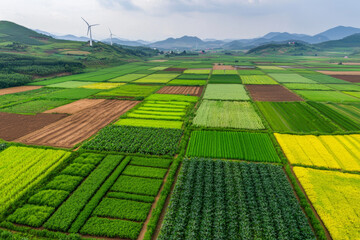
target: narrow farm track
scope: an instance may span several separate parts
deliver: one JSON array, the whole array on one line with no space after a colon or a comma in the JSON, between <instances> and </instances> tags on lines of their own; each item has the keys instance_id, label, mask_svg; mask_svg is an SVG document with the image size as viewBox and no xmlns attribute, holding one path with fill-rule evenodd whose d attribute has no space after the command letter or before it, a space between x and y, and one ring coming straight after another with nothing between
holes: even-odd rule
<instances>
[{"instance_id":1,"label":"narrow farm track","mask_svg":"<svg viewBox=\"0 0 360 240\"><path fill-rule=\"evenodd\" d=\"M203 87L198 87L180 86L166 86L162 88L156 93L165 94L179 94L186 95L201 96L203 89Z\"/></svg>"},{"instance_id":2,"label":"narrow farm track","mask_svg":"<svg viewBox=\"0 0 360 240\"><path fill-rule=\"evenodd\" d=\"M17 142L36 145L46 145L58 147L70 148L90 137L102 128L124 113L126 112L139 103L138 101L129 101L107 100L99 104L98 104L93 107L85 109L75 114L65 118L55 123L15 140Z\"/></svg>"}]
</instances>

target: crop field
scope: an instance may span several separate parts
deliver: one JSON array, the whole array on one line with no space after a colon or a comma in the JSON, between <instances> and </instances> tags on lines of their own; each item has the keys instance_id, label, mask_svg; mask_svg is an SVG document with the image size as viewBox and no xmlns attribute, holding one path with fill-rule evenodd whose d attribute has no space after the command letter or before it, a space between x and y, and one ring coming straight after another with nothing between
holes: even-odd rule
<instances>
[{"instance_id":1,"label":"crop field","mask_svg":"<svg viewBox=\"0 0 360 240\"><path fill-rule=\"evenodd\" d=\"M281 167L261 164L252 164L217 160L192 158L184 160L183 166L173 194L158 239L162 240L173 239L261 239L269 238L274 239L311 239L315 238L306 218L300 207L289 183Z\"/></svg>"},{"instance_id":2,"label":"crop field","mask_svg":"<svg viewBox=\"0 0 360 240\"><path fill-rule=\"evenodd\" d=\"M240 77L244 85L245 84L251 85L254 84L265 84L274 85L278 84L277 82L268 76L258 75L245 75Z\"/></svg>"},{"instance_id":3,"label":"crop field","mask_svg":"<svg viewBox=\"0 0 360 240\"><path fill-rule=\"evenodd\" d=\"M177 86L166 86L162 88L156 93L165 94L177 94L188 95L197 96L201 96L203 89L203 87L195 87Z\"/></svg>"},{"instance_id":4,"label":"crop field","mask_svg":"<svg viewBox=\"0 0 360 240\"><path fill-rule=\"evenodd\" d=\"M224 158L233 159L238 159L251 161L272 162L279 162L280 160L272 143L269 136L264 133L233 132L209 131L193 131L191 134L190 140L187 151L187 156L198 157Z\"/></svg>"},{"instance_id":5,"label":"crop field","mask_svg":"<svg viewBox=\"0 0 360 240\"><path fill-rule=\"evenodd\" d=\"M20 224L32 227L40 227L54 231L69 233L78 233L101 237L113 237L131 239L137 239L139 234L162 184L166 173L171 163L169 159L126 157L119 155L111 155L88 153L84 153L72 161L56 176L51 179L33 194L24 205L20 206L8 216L6 220L8 224Z\"/></svg>"},{"instance_id":6,"label":"crop field","mask_svg":"<svg viewBox=\"0 0 360 240\"><path fill-rule=\"evenodd\" d=\"M249 91L251 98L255 101L261 101L280 102L304 101L303 100L303 99L294 93L290 91L284 87L279 85L246 85L246 89Z\"/></svg>"},{"instance_id":7,"label":"crop field","mask_svg":"<svg viewBox=\"0 0 360 240\"><path fill-rule=\"evenodd\" d=\"M221 128L233 128L256 129L265 129L261 119L255 111L251 103L247 102L221 101L204 100L199 108L196 113L193 123L196 126L208 127ZM221 118L218 117L221 116Z\"/></svg>"},{"instance_id":8,"label":"crop field","mask_svg":"<svg viewBox=\"0 0 360 240\"><path fill-rule=\"evenodd\" d=\"M359 156L360 152L360 134L346 135L323 135L319 136L307 135L298 135L276 134L275 135L281 147L289 160L292 164L308 166L324 167L330 169L339 169L349 171L360 171L360 160Z\"/></svg>"},{"instance_id":9,"label":"crop field","mask_svg":"<svg viewBox=\"0 0 360 240\"><path fill-rule=\"evenodd\" d=\"M336 91L320 91L300 90L295 90L296 93L306 99L311 101L326 102L359 102L360 100L359 98L353 97L344 93Z\"/></svg>"},{"instance_id":10,"label":"crop field","mask_svg":"<svg viewBox=\"0 0 360 240\"><path fill-rule=\"evenodd\" d=\"M360 85L356 82L360 75L360 66L347 63L360 63L360 57L353 54L349 60L344 58L347 51L334 55L329 52L302 56L245 53L240 51L213 49L202 51L164 52L144 47L124 48L120 51L136 53L136 58L126 54L116 63L103 54L99 65L92 58L103 48L109 51L118 47L95 41L93 52L83 43L72 43L67 46L61 41L50 48L46 43L29 48L32 54L45 49L44 60L49 55L85 63L78 69L74 69L52 74L52 65L39 69L20 60L14 74L28 78L24 83L8 78L14 87L0 90L0 239L22 240L59 239L65 240L86 239L126 240L185 239L287 239L295 240L360 239L359 195L357 190L360 186ZM72 44L78 44L87 56L72 56L65 53L73 50ZM14 61L4 61L5 68ZM50 53L56 45L58 53ZM40 75L25 75L29 71ZM15 58L28 57L22 53Z\"/></svg>"},{"instance_id":11,"label":"crop field","mask_svg":"<svg viewBox=\"0 0 360 240\"><path fill-rule=\"evenodd\" d=\"M356 174L351 174L332 171L317 170L308 168L294 167L294 171L316 211L322 219L332 238L333 239L360 239L360 232L358 227L359 219L358 211L360 207L360 202L358 201L360 195L358 190L360 186L360 175Z\"/></svg>"},{"instance_id":12,"label":"crop field","mask_svg":"<svg viewBox=\"0 0 360 240\"><path fill-rule=\"evenodd\" d=\"M248 100L250 99L245 90L244 86L239 84L208 84L204 94L204 99L213 100Z\"/></svg>"},{"instance_id":13,"label":"crop field","mask_svg":"<svg viewBox=\"0 0 360 240\"><path fill-rule=\"evenodd\" d=\"M319 133L331 133L339 129L331 122L327 120L314 110L309 107L306 103L298 102L257 102L257 105L274 131L277 132L302 133Z\"/></svg>"}]
</instances>

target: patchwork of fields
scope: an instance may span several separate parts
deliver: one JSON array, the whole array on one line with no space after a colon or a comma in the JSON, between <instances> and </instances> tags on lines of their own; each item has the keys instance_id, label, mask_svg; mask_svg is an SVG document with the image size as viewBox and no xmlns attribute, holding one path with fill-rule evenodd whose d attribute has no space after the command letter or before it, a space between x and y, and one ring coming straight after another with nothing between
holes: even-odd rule
<instances>
[{"instance_id":1,"label":"patchwork of fields","mask_svg":"<svg viewBox=\"0 0 360 240\"><path fill-rule=\"evenodd\" d=\"M42 80L23 86L0 90L0 239L9 239L6 231L18 232L32 239L124 239L128 240L179 239L328 239L359 239L360 138L360 70L353 66L333 65L331 58L281 57L253 57L208 53L203 56L174 56L167 58L158 56L146 61L134 62L84 73Z\"/></svg>"}]
</instances>

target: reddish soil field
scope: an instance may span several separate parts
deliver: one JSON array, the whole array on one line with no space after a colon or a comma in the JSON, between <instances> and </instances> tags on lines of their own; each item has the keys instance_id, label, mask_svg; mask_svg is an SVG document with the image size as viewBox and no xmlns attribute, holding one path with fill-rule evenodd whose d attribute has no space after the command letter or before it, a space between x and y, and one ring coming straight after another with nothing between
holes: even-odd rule
<instances>
[{"instance_id":1,"label":"reddish soil field","mask_svg":"<svg viewBox=\"0 0 360 240\"><path fill-rule=\"evenodd\" d=\"M96 105L104 102L106 100L104 99L82 99L65 105L57 108L46 111L43 113L60 113L73 114L85 109L96 106Z\"/></svg>"},{"instance_id":2,"label":"reddish soil field","mask_svg":"<svg viewBox=\"0 0 360 240\"><path fill-rule=\"evenodd\" d=\"M203 87L199 87L183 86L166 86L162 88L156 93L165 94L179 94L186 95L201 96L203 89Z\"/></svg>"},{"instance_id":3,"label":"reddish soil field","mask_svg":"<svg viewBox=\"0 0 360 240\"><path fill-rule=\"evenodd\" d=\"M0 95L3 95L22 92L38 89L43 87L41 86L20 86L18 87L14 87L2 89L0 89Z\"/></svg>"},{"instance_id":4,"label":"reddish soil field","mask_svg":"<svg viewBox=\"0 0 360 240\"><path fill-rule=\"evenodd\" d=\"M213 67L213 70L236 70L236 68L230 65L219 65L215 64Z\"/></svg>"},{"instance_id":5,"label":"reddish soil field","mask_svg":"<svg viewBox=\"0 0 360 240\"><path fill-rule=\"evenodd\" d=\"M168 68L163 71L171 71L182 72L188 69L186 68Z\"/></svg>"},{"instance_id":6,"label":"reddish soil field","mask_svg":"<svg viewBox=\"0 0 360 240\"><path fill-rule=\"evenodd\" d=\"M15 140L18 142L34 145L45 145L57 147L70 148L92 136L104 127L132 108L140 102L138 101L107 100L90 108L85 109L63 119L47 126L39 130L19 138Z\"/></svg>"},{"instance_id":7,"label":"reddish soil field","mask_svg":"<svg viewBox=\"0 0 360 240\"><path fill-rule=\"evenodd\" d=\"M10 113L6 113L0 112L0 138L8 141L12 141L44 127L68 116L67 114L45 114L43 113L35 115L23 115Z\"/></svg>"},{"instance_id":8,"label":"reddish soil field","mask_svg":"<svg viewBox=\"0 0 360 240\"><path fill-rule=\"evenodd\" d=\"M318 71L318 72L328 75L335 75L333 76L338 75L336 76L341 75L347 75L356 76L360 76L360 71Z\"/></svg>"},{"instance_id":9,"label":"reddish soil field","mask_svg":"<svg viewBox=\"0 0 360 240\"><path fill-rule=\"evenodd\" d=\"M284 87L279 85L246 85L246 87L254 101L271 101L275 102L290 101L303 101L303 99L297 95L290 91Z\"/></svg>"},{"instance_id":10,"label":"reddish soil field","mask_svg":"<svg viewBox=\"0 0 360 240\"><path fill-rule=\"evenodd\" d=\"M360 83L360 75L330 75L335 78L336 78L350 82L356 83Z\"/></svg>"}]
</instances>

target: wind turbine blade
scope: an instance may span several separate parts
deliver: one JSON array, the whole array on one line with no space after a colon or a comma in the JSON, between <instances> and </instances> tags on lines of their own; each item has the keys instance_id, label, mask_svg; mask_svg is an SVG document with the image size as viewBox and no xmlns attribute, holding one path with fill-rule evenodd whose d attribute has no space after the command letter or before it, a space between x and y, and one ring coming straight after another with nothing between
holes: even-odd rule
<instances>
[{"instance_id":1,"label":"wind turbine blade","mask_svg":"<svg viewBox=\"0 0 360 240\"><path fill-rule=\"evenodd\" d=\"M85 23L89 26L90 26L88 22L82 17L81 17Z\"/></svg>"},{"instance_id":2,"label":"wind turbine blade","mask_svg":"<svg viewBox=\"0 0 360 240\"><path fill-rule=\"evenodd\" d=\"M90 25L90 27L99 25L101 24L92 24L94 25Z\"/></svg>"}]
</instances>

